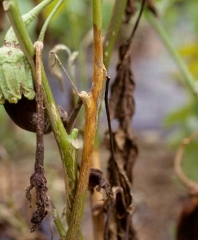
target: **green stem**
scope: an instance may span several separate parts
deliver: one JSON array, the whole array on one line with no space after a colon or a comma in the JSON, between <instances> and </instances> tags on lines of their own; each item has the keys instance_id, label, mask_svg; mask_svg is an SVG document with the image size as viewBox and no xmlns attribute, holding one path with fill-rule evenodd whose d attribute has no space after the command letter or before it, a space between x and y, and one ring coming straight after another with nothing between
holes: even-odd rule
<instances>
[{"instance_id":1,"label":"green stem","mask_svg":"<svg viewBox=\"0 0 198 240\"><path fill-rule=\"evenodd\" d=\"M148 20L152 26L156 31L161 38L167 49L173 58L179 69L184 77L185 84L187 85L189 89L192 94L196 99L197 102L198 100L198 96L196 92L195 91L195 84L196 82L194 78L187 67L185 63L181 57L178 52L173 46L166 32L160 22L150 11L146 11L146 16Z\"/></svg>"},{"instance_id":2,"label":"green stem","mask_svg":"<svg viewBox=\"0 0 198 240\"><path fill-rule=\"evenodd\" d=\"M56 209L53 204L54 203L51 203L52 209L52 213L53 219L57 229L58 229L59 234L62 240L63 239L64 239L66 235L66 232L64 228L60 218Z\"/></svg>"},{"instance_id":3,"label":"green stem","mask_svg":"<svg viewBox=\"0 0 198 240\"><path fill-rule=\"evenodd\" d=\"M108 70L111 57L114 46L123 18L124 11L126 7L127 1L128 0L116 0L114 5L110 21L106 33L104 40L104 45L103 43L104 49L103 53L104 59L104 64L107 70Z\"/></svg>"},{"instance_id":4,"label":"green stem","mask_svg":"<svg viewBox=\"0 0 198 240\"><path fill-rule=\"evenodd\" d=\"M32 57L34 56L35 52L35 50L32 44L32 42L28 34L22 19L20 13L17 1L15 0L6 0L8 1L4 1L3 4L4 9L7 13L10 20L12 26L14 30L21 47L29 62L31 66L34 65Z\"/></svg>"},{"instance_id":5,"label":"green stem","mask_svg":"<svg viewBox=\"0 0 198 240\"><path fill-rule=\"evenodd\" d=\"M44 92L44 104L47 110L48 115L50 120L54 135L58 146L62 161L63 165L65 181L65 190L67 205L70 212L73 204L74 195L77 181L76 176L76 171L74 162L71 154L72 148L71 142L72 140L70 136L66 132L61 120L47 79L43 65L42 68L42 81ZM23 22L19 11L18 4L16 0L10 0L8 1L4 1L4 8L6 5L6 9L13 28L17 37L21 47L29 62L31 66L34 77L35 79L36 74L34 60L33 61L34 53L34 48L32 43L26 30L25 30ZM28 38L28 48L25 43L27 43Z\"/></svg>"},{"instance_id":6,"label":"green stem","mask_svg":"<svg viewBox=\"0 0 198 240\"><path fill-rule=\"evenodd\" d=\"M38 41L42 41L42 42L44 41L44 37L48 26L51 19L57 11L61 5L64 1L65 0L59 0L59 1L55 6L52 11L47 18L43 26L39 35Z\"/></svg>"}]
</instances>

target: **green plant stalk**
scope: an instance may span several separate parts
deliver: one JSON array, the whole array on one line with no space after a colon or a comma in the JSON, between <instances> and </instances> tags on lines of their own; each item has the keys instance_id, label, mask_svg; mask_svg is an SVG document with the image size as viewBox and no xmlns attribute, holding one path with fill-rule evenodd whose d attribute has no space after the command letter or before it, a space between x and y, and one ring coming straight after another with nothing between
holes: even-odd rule
<instances>
[{"instance_id":1,"label":"green plant stalk","mask_svg":"<svg viewBox=\"0 0 198 240\"><path fill-rule=\"evenodd\" d=\"M73 160L71 154L71 148L72 150L71 142L72 140L65 130L61 120L49 85L47 79L43 65L42 67L42 81L44 92L44 102L51 124L56 141L58 146L62 161L63 165L65 182L66 200L69 211L71 211L77 181L74 166ZM27 32L24 28L24 25L19 11L18 4L16 0L11 0L7 1L3 1L6 2L6 10L8 14L10 20L21 47L28 60L33 72L34 78L36 75L35 66L33 58L34 56L34 48L32 43ZM28 42L28 48L26 44L24 44Z\"/></svg>"},{"instance_id":2,"label":"green plant stalk","mask_svg":"<svg viewBox=\"0 0 198 240\"><path fill-rule=\"evenodd\" d=\"M55 6L52 11L47 18L43 26L39 35L38 41L40 41L44 42L44 37L48 26L51 19L57 11L61 5L65 0L59 0L59 1Z\"/></svg>"},{"instance_id":3,"label":"green plant stalk","mask_svg":"<svg viewBox=\"0 0 198 240\"><path fill-rule=\"evenodd\" d=\"M62 240L63 239L64 239L66 235L66 232L64 228L60 218L56 209L53 205L52 203L52 214L54 222L58 230L59 234Z\"/></svg>"},{"instance_id":4,"label":"green plant stalk","mask_svg":"<svg viewBox=\"0 0 198 240\"><path fill-rule=\"evenodd\" d=\"M74 163L74 159L72 157L71 153L72 149L72 145L71 144L73 139L67 134L65 130L56 107L52 93L45 74L44 68L42 68L42 75L44 94L44 102L46 109L47 107L48 114L51 124L56 141L58 146L60 155L62 160L64 173L65 186L65 190L67 206L67 212L66 216L67 218L67 222L69 222L69 217L71 213L77 182L76 174L77 172L76 163Z\"/></svg>"},{"instance_id":5,"label":"green plant stalk","mask_svg":"<svg viewBox=\"0 0 198 240\"><path fill-rule=\"evenodd\" d=\"M160 22L151 12L147 10L146 12L146 16L149 22L156 31L161 38L164 44L176 63L184 78L185 83L188 87L192 95L195 97L196 101L198 101L198 96L195 90L195 85L196 81L188 69L185 63L182 59L178 52L173 46L171 43L167 34Z\"/></svg>"},{"instance_id":6,"label":"green plant stalk","mask_svg":"<svg viewBox=\"0 0 198 240\"><path fill-rule=\"evenodd\" d=\"M114 5L111 17L106 33L104 40L103 49L104 64L107 70L108 70L111 57L114 46L123 18L124 11L126 7L127 1L128 0L116 0L114 4Z\"/></svg>"}]
</instances>

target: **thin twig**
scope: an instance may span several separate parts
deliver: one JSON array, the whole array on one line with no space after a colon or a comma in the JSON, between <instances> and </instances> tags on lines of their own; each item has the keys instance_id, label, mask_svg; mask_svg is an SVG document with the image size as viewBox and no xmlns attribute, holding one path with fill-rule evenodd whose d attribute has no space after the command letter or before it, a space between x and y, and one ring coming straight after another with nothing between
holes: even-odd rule
<instances>
[{"instance_id":1,"label":"thin twig","mask_svg":"<svg viewBox=\"0 0 198 240\"><path fill-rule=\"evenodd\" d=\"M73 128L78 115L83 104L83 103L80 97L79 98L76 105L72 111L70 115L67 120L67 124L66 129L68 134L70 134Z\"/></svg>"},{"instance_id":2,"label":"thin twig","mask_svg":"<svg viewBox=\"0 0 198 240\"><path fill-rule=\"evenodd\" d=\"M175 172L181 182L184 186L188 188L189 192L192 194L198 194L198 183L195 182L189 179L184 173L182 169L181 164L183 156L184 151L186 146L190 144L196 137L197 139L198 134L198 130L193 133L187 138L183 139L178 149L176 156L174 160L174 164Z\"/></svg>"},{"instance_id":3,"label":"thin twig","mask_svg":"<svg viewBox=\"0 0 198 240\"><path fill-rule=\"evenodd\" d=\"M56 59L63 70L69 81L72 87L78 96L79 94L79 93L77 89L69 75L64 67L58 57L56 53L51 51L50 54L54 55L55 59Z\"/></svg>"}]
</instances>

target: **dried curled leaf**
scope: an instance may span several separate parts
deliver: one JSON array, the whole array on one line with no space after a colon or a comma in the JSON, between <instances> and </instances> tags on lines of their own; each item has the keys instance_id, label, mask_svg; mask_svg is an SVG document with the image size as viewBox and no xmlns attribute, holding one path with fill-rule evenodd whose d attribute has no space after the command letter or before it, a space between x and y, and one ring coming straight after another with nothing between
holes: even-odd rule
<instances>
[{"instance_id":1,"label":"dried curled leaf","mask_svg":"<svg viewBox=\"0 0 198 240\"><path fill-rule=\"evenodd\" d=\"M144 0L139 1L135 0L128 0L127 3L125 11L125 18L124 23L129 23L131 19L135 14L136 10L136 3L138 2L142 2L142 4ZM149 10L156 16L157 16L157 11L154 3L153 0L145 0L146 5Z\"/></svg>"},{"instance_id":2,"label":"dried curled leaf","mask_svg":"<svg viewBox=\"0 0 198 240\"><path fill-rule=\"evenodd\" d=\"M134 95L135 84L134 82L133 75L130 68L131 63L130 52L130 41L128 41L120 47L119 52L119 62L117 68L117 75L111 89L111 95L109 103L111 118L117 119L119 123L119 128L112 136L114 144L114 151L111 156L109 162L109 170L110 182L112 186L118 185L117 186L121 187L123 194L117 194L114 217L114 225L116 222L116 236L123 236L119 239L130 239L134 240L137 239L136 234L133 228L132 219L132 214L134 209L133 204L133 197L131 192L132 182L132 171L137 155L138 150L136 145L131 127L131 120L135 110ZM112 235L115 227L115 225L112 229L112 224L110 224L109 230ZM114 239L113 237L108 239Z\"/></svg>"},{"instance_id":3,"label":"dried curled leaf","mask_svg":"<svg viewBox=\"0 0 198 240\"><path fill-rule=\"evenodd\" d=\"M178 223L177 228L176 240L183 240L198 239L198 198L195 194L195 196L189 196L188 199L186 199L181 213L179 219Z\"/></svg>"},{"instance_id":4,"label":"dried curled leaf","mask_svg":"<svg viewBox=\"0 0 198 240\"><path fill-rule=\"evenodd\" d=\"M118 119L120 124L123 129L127 130L128 126L130 129L131 119L131 118L134 113L135 109L134 104L135 106L133 95L134 90L135 86L132 73L130 69L130 59L125 59L117 65L117 76L112 86L111 91L111 96L109 104L111 118L116 119ZM120 49L120 54L122 54L122 49Z\"/></svg>"},{"instance_id":5,"label":"dried curled leaf","mask_svg":"<svg viewBox=\"0 0 198 240\"><path fill-rule=\"evenodd\" d=\"M97 186L96 190L99 192L102 190L100 189L104 189L107 196L109 196L111 193L110 185L109 184L106 180L103 175L103 172L101 170L93 168L90 169L89 183L88 188L91 192L92 193L94 192L94 188Z\"/></svg>"},{"instance_id":6,"label":"dried curled leaf","mask_svg":"<svg viewBox=\"0 0 198 240\"><path fill-rule=\"evenodd\" d=\"M158 16L157 10L155 6L155 4L153 0L146 0L147 6L150 11L156 16Z\"/></svg>"},{"instance_id":7,"label":"dried curled leaf","mask_svg":"<svg viewBox=\"0 0 198 240\"><path fill-rule=\"evenodd\" d=\"M136 10L135 4L135 0L128 0L127 3L127 5L125 11L125 18L124 23L129 23L130 20L133 15L135 14Z\"/></svg>"}]
</instances>

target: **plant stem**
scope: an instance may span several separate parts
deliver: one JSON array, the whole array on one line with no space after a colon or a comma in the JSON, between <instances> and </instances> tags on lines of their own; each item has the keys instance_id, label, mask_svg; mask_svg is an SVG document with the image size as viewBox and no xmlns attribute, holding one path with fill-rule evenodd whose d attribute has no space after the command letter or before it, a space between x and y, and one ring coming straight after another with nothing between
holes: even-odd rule
<instances>
[{"instance_id":1,"label":"plant stem","mask_svg":"<svg viewBox=\"0 0 198 240\"><path fill-rule=\"evenodd\" d=\"M34 56L35 52L32 42L28 34L22 19L21 16L19 18L20 13L17 1L15 0L8 0L3 2L4 11L6 11L10 20L12 26L14 30L21 47L29 62L31 66L31 68L34 64L32 57ZM18 31L18 27L16 26L20 26L20 28ZM24 37L22 36L25 36L25 39Z\"/></svg>"},{"instance_id":2,"label":"plant stem","mask_svg":"<svg viewBox=\"0 0 198 240\"><path fill-rule=\"evenodd\" d=\"M104 82L105 78L103 63L102 38L102 25L101 4L101 0L93 0L93 20L94 42L94 70L93 74L92 87L90 93L82 92L79 94L84 104L85 108L85 121L84 140L82 156L81 165L78 184L74 202L71 220L67 233L67 240L73 240L79 238L79 232L80 226L82 219L87 194L88 182L90 170L94 141L97 125L98 112L100 104L100 100L103 89Z\"/></svg>"},{"instance_id":3,"label":"plant stem","mask_svg":"<svg viewBox=\"0 0 198 240\"><path fill-rule=\"evenodd\" d=\"M52 213L53 219L56 226L58 230L59 234L62 240L63 238L64 240L66 233L66 232L62 224L61 220L55 207L51 201Z\"/></svg>"},{"instance_id":4,"label":"plant stem","mask_svg":"<svg viewBox=\"0 0 198 240\"><path fill-rule=\"evenodd\" d=\"M167 49L170 53L178 67L182 74L184 78L185 83L188 87L193 96L195 97L196 101L198 101L198 96L195 90L195 84L196 82L194 78L188 69L185 63L181 57L178 52L173 46L171 43L167 34L160 22L150 11L146 11L146 16L148 20L152 26L156 31L159 35L164 43Z\"/></svg>"},{"instance_id":5,"label":"plant stem","mask_svg":"<svg viewBox=\"0 0 198 240\"><path fill-rule=\"evenodd\" d=\"M114 4L114 5L111 17L106 33L104 40L104 45L103 43L104 49L103 53L104 59L104 64L107 70L108 70L109 65L113 49L118 33L123 19L124 10L125 10L127 2L127 0L116 0Z\"/></svg>"},{"instance_id":6,"label":"plant stem","mask_svg":"<svg viewBox=\"0 0 198 240\"><path fill-rule=\"evenodd\" d=\"M41 69L42 75L42 82L44 93L43 91L44 102L50 121L55 138L58 146L62 161L64 171L66 200L69 212L71 212L76 186L77 179L76 178L76 168L71 155L72 147L71 142L72 140L65 130L61 120L49 85L47 79L44 69L43 64ZM33 59L34 55L34 48L32 43L22 21L19 10L18 5L16 0L8 0L4 2L4 6L6 5L5 11L7 11L10 20L13 28L20 44L21 48L26 56L31 67L35 80L36 76L36 71L34 61ZM25 43L28 41L28 48Z\"/></svg>"},{"instance_id":7,"label":"plant stem","mask_svg":"<svg viewBox=\"0 0 198 240\"><path fill-rule=\"evenodd\" d=\"M50 14L47 18L43 26L39 35L38 41L42 41L42 42L44 41L44 37L48 26L51 19L57 11L60 6L64 1L65 0L59 0L57 4L55 6Z\"/></svg>"}]
</instances>

